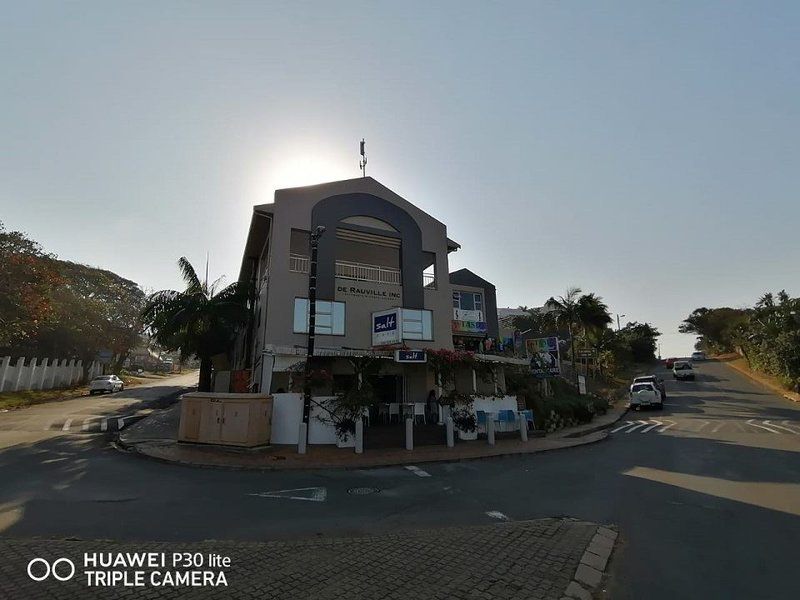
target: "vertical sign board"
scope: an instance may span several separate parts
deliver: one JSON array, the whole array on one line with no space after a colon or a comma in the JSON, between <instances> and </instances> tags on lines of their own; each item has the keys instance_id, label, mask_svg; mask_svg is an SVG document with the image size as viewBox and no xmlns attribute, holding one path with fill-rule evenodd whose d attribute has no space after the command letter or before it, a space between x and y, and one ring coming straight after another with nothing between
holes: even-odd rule
<instances>
[{"instance_id":1,"label":"vertical sign board","mask_svg":"<svg viewBox=\"0 0 800 600\"><path fill-rule=\"evenodd\" d=\"M525 340L527 353L530 363L532 374L540 378L555 377L560 375L560 361L558 337L548 337Z\"/></svg>"},{"instance_id":2,"label":"vertical sign board","mask_svg":"<svg viewBox=\"0 0 800 600\"><path fill-rule=\"evenodd\" d=\"M396 308L372 313L371 317L372 321L372 346L381 346L400 343L402 340L402 327L400 317L400 309Z\"/></svg>"},{"instance_id":3,"label":"vertical sign board","mask_svg":"<svg viewBox=\"0 0 800 600\"><path fill-rule=\"evenodd\" d=\"M578 377L579 393L582 395L586 395L587 393L586 381L586 377L583 375L578 375Z\"/></svg>"}]
</instances>

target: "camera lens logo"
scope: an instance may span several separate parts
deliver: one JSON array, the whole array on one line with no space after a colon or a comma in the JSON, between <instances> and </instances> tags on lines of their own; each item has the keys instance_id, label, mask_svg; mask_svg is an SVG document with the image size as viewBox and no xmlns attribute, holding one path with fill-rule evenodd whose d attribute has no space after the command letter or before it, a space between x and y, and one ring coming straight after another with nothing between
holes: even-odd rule
<instances>
[{"instance_id":1,"label":"camera lens logo","mask_svg":"<svg viewBox=\"0 0 800 600\"><path fill-rule=\"evenodd\" d=\"M50 563L45 559L37 557L28 562L27 571L28 576L33 580L39 582L45 580L51 575L59 581L68 581L75 575L75 565L71 560L62 557Z\"/></svg>"}]
</instances>

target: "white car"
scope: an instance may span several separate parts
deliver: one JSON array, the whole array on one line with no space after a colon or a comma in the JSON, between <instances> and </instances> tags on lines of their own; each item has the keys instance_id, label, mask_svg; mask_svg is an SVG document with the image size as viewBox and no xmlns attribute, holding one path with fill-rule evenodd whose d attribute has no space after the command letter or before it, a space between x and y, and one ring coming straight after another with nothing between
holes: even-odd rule
<instances>
[{"instance_id":1,"label":"white car","mask_svg":"<svg viewBox=\"0 0 800 600\"><path fill-rule=\"evenodd\" d=\"M691 358L692 361L703 361L707 358L705 353L700 351L697 351L692 353Z\"/></svg>"},{"instance_id":2,"label":"white car","mask_svg":"<svg viewBox=\"0 0 800 600\"><path fill-rule=\"evenodd\" d=\"M678 380L695 380L695 374L691 362L687 361L676 361L673 366L673 377Z\"/></svg>"},{"instance_id":3,"label":"white car","mask_svg":"<svg viewBox=\"0 0 800 600\"><path fill-rule=\"evenodd\" d=\"M634 383L630 389L630 406L632 409L647 406L654 406L659 409L663 409L663 401L660 390L652 383L647 382L645 383Z\"/></svg>"},{"instance_id":4,"label":"white car","mask_svg":"<svg viewBox=\"0 0 800 600\"><path fill-rule=\"evenodd\" d=\"M120 378L115 375L104 375L93 378L90 383L89 392L91 396L98 393L121 391L124 389L124 383Z\"/></svg>"}]
</instances>

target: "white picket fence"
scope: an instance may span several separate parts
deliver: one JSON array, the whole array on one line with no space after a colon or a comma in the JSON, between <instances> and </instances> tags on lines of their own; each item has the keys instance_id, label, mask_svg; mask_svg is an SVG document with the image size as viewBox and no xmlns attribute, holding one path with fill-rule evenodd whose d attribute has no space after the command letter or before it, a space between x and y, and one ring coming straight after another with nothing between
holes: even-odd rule
<instances>
[{"instance_id":1,"label":"white picket fence","mask_svg":"<svg viewBox=\"0 0 800 600\"><path fill-rule=\"evenodd\" d=\"M25 357L18 357L12 366L12 357L7 356L0 359L0 392L12 392L24 390L42 390L71 387L83 382L83 361L72 359L43 359L31 358L26 361ZM89 367L88 375L89 379L102 373L102 365L95 360Z\"/></svg>"}]
</instances>

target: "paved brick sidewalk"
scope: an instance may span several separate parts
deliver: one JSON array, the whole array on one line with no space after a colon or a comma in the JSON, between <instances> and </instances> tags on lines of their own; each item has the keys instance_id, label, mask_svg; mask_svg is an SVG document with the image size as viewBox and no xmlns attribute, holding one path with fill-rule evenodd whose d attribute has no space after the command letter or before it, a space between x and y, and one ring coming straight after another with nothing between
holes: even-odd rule
<instances>
[{"instance_id":1,"label":"paved brick sidewalk","mask_svg":"<svg viewBox=\"0 0 800 600\"><path fill-rule=\"evenodd\" d=\"M181 543L121 543L101 541L0 540L0 597L33 600L80 598L88 600L110 598L162 599L179 598L210 598L304 600L403 599L561 599L570 584L580 560L599 528L596 524L565 519L544 519L484 526L424 530L360 538L332 538L285 542L243 543L225 542ZM83 564L83 553L164 552L169 562L173 552L214 553L231 557L231 566L224 570L228 587L150 587L150 569L144 567L146 587L87 587ZM30 580L26 572L28 561L37 556L51 561L64 556L76 563L76 576L67 582Z\"/></svg>"},{"instance_id":2,"label":"paved brick sidewalk","mask_svg":"<svg viewBox=\"0 0 800 600\"><path fill-rule=\"evenodd\" d=\"M363 454L357 456L352 449L338 448L331 445L309 446L307 455L298 455L295 446L274 446L256 449L245 449L209 445L176 443L176 438L179 404L170 409L156 413L122 432L118 440L123 447L144 456L164 461L193 466L199 466L273 470L334 468L364 468L381 466L465 460L498 456L535 453L593 443L607 437L607 429L624 415L627 407L620 405L612 408L605 414L584 425L567 429L543 438L531 437L527 443L517 439L497 439L495 446L489 446L485 440L458 441L453 449L443 444L438 446L419 446L411 451L399 448L365 449Z\"/></svg>"}]
</instances>

